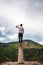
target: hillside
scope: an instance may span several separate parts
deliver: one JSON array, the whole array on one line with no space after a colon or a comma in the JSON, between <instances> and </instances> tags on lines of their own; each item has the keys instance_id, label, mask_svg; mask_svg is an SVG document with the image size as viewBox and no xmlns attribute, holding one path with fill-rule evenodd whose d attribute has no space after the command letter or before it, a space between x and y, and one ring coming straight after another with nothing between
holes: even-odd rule
<instances>
[{"instance_id":1,"label":"hillside","mask_svg":"<svg viewBox=\"0 0 43 65\"><path fill-rule=\"evenodd\" d=\"M25 46L23 47L30 48L43 48L43 45L40 44L31 40L25 40L23 45Z\"/></svg>"},{"instance_id":2,"label":"hillside","mask_svg":"<svg viewBox=\"0 0 43 65\"><path fill-rule=\"evenodd\" d=\"M23 47L24 57L25 61L43 61L43 45L41 45L31 40L24 40L22 45ZM0 43L0 60L1 58L0 62L13 61L17 61L18 59L18 42L11 42L9 43Z\"/></svg>"},{"instance_id":3,"label":"hillside","mask_svg":"<svg viewBox=\"0 0 43 65\"><path fill-rule=\"evenodd\" d=\"M23 40L22 46L24 47L22 48L43 48L43 45L40 44L31 40ZM1 46L6 47L12 45L16 46L17 48L18 46L18 42L17 41L15 42L3 43L0 42L0 48Z\"/></svg>"}]
</instances>

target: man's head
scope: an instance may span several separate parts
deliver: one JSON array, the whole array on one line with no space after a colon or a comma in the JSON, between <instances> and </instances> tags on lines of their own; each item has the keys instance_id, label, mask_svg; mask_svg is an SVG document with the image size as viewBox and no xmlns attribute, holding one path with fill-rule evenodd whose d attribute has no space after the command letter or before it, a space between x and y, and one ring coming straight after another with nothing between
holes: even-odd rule
<instances>
[{"instance_id":1,"label":"man's head","mask_svg":"<svg viewBox=\"0 0 43 65\"><path fill-rule=\"evenodd\" d=\"M23 24L20 24L20 26L23 26Z\"/></svg>"}]
</instances>

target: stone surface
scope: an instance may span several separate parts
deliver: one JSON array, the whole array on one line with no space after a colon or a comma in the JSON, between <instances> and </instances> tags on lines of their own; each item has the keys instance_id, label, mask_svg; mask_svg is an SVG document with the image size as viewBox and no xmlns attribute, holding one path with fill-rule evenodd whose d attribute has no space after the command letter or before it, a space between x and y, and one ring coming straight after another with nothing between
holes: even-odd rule
<instances>
[{"instance_id":1,"label":"stone surface","mask_svg":"<svg viewBox=\"0 0 43 65\"><path fill-rule=\"evenodd\" d=\"M43 63L36 61L27 61L29 62L24 62L24 64L18 64L18 62L6 62L0 64L2 65L43 65Z\"/></svg>"},{"instance_id":2,"label":"stone surface","mask_svg":"<svg viewBox=\"0 0 43 65\"><path fill-rule=\"evenodd\" d=\"M18 63L19 63L23 64L24 62L24 58L23 53L22 44L19 44L18 51Z\"/></svg>"}]
</instances>

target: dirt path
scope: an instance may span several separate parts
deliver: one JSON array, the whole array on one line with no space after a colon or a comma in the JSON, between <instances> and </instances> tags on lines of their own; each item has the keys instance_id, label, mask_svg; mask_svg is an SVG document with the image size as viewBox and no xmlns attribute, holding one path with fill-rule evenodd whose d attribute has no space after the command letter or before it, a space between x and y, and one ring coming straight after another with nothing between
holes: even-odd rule
<instances>
[{"instance_id":1,"label":"dirt path","mask_svg":"<svg viewBox=\"0 0 43 65\"><path fill-rule=\"evenodd\" d=\"M18 62L6 62L0 64L2 65L43 65L43 63L36 61L27 61L29 62L24 62L24 64L18 64Z\"/></svg>"}]
</instances>

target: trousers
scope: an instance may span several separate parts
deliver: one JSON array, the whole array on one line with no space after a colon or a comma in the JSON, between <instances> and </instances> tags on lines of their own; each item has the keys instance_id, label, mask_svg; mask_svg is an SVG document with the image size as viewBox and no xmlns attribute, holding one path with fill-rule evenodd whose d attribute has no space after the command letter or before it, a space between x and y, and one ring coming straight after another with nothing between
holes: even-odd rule
<instances>
[{"instance_id":1,"label":"trousers","mask_svg":"<svg viewBox=\"0 0 43 65\"><path fill-rule=\"evenodd\" d=\"M22 43L23 39L23 33L18 33L19 43Z\"/></svg>"}]
</instances>

